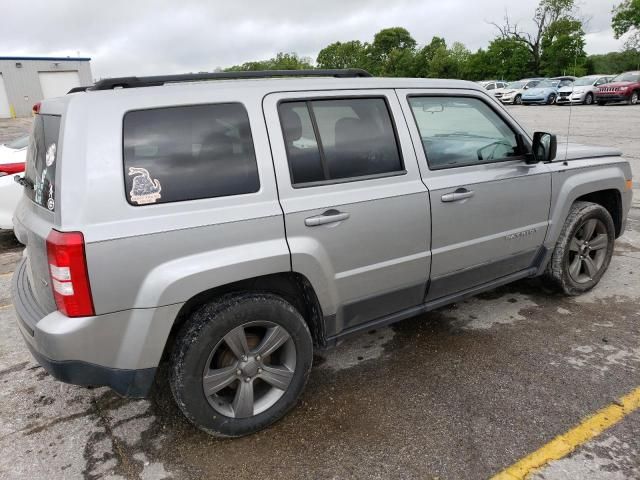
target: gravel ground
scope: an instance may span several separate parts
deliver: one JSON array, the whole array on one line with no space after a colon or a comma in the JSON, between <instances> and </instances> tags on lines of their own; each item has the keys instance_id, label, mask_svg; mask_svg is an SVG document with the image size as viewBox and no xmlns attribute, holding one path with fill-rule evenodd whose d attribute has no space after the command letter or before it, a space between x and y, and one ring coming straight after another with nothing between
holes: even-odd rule
<instances>
[{"instance_id":1,"label":"gravel ground","mask_svg":"<svg viewBox=\"0 0 640 480\"><path fill-rule=\"evenodd\" d=\"M640 194L637 190L626 234L619 241L609 270L596 290L578 298L566 298L550 292L540 280L523 281L353 339L331 351L317 355L309 384L297 409L268 430L240 440L214 440L190 426L174 408L166 383L160 379L150 400L123 400L106 388L90 389L56 383L32 360L18 332L9 295L10 273L19 259L20 249L10 233L0 233L0 372L0 478L179 478L282 478L479 479L491 476L575 425L580 420L640 385ZM640 478L640 413L636 412L564 459L552 463L532 476L537 480L582 479L620 480ZM632 162L636 180L640 177L639 106L572 107L571 141L619 146ZM528 128L566 134L569 107L510 107L511 113ZM0 132L9 131L0 122Z\"/></svg>"}]
</instances>

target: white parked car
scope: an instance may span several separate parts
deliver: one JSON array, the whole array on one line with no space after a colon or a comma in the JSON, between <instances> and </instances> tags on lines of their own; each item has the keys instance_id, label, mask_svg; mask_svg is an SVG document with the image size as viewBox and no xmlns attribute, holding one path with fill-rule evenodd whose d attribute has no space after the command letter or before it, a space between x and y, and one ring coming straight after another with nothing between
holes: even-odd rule
<instances>
[{"instance_id":1,"label":"white parked car","mask_svg":"<svg viewBox=\"0 0 640 480\"><path fill-rule=\"evenodd\" d=\"M496 80L485 80L487 81L482 81L478 82L481 86L492 93L495 93L496 91L504 89L508 82L504 81Z\"/></svg>"},{"instance_id":2,"label":"white parked car","mask_svg":"<svg viewBox=\"0 0 640 480\"><path fill-rule=\"evenodd\" d=\"M571 86L566 86L559 88L556 100L556 104L560 104L576 103L590 105L594 103L596 93L599 86L607 83L614 77L610 75L590 75L578 78Z\"/></svg>"},{"instance_id":3,"label":"white parked car","mask_svg":"<svg viewBox=\"0 0 640 480\"><path fill-rule=\"evenodd\" d=\"M520 105L522 102L522 95L524 91L534 87L544 79L538 78L533 78L531 79L524 79L510 83L500 92L494 94L497 99L506 104L515 104Z\"/></svg>"},{"instance_id":4,"label":"white parked car","mask_svg":"<svg viewBox=\"0 0 640 480\"><path fill-rule=\"evenodd\" d=\"M0 229L13 229L12 219L15 208L22 194L22 187L14 181L14 175L24 173L27 150L29 142L29 136L24 136L0 146Z\"/></svg>"}]
</instances>

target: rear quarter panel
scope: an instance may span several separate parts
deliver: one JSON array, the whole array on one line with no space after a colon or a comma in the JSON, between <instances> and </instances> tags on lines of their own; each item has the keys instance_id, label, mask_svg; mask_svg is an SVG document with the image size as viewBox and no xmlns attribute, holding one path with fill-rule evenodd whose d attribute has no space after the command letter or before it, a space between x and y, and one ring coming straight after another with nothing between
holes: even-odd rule
<instances>
[{"instance_id":1,"label":"rear quarter panel","mask_svg":"<svg viewBox=\"0 0 640 480\"><path fill-rule=\"evenodd\" d=\"M65 161L78 168L63 168L63 204L60 211L62 230L81 230L85 237L88 268L96 313L101 314L133 308L150 308L184 302L200 292L231 282L263 274L290 271L289 251L286 243L282 213L277 198L271 154L261 109L261 90L246 89L240 94L232 86L213 89L204 84L186 89L171 86L86 93L75 97L67 109L66 124L76 126L65 138ZM243 103L249 117L260 179L260 191L248 194L160 204L133 206L126 201L122 145L123 116L129 111L142 109L230 102Z\"/></svg>"}]
</instances>

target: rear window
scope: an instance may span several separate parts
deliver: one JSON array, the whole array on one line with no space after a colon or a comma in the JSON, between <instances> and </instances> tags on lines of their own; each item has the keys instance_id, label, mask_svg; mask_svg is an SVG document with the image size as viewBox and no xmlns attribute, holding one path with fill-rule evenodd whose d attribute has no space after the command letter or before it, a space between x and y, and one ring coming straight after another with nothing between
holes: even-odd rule
<instances>
[{"instance_id":1,"label":"rear window","mask_svg":"<svg viewBox=\"0 0 640 480\"><path fill-rule=\"evenodd\" d=\"M28 197L35 203L51 211L55 211L56 201L56 190L55 176L57 164L57 158L60 123L60 117L52 115L36 115L34 121L27 154L25 177L29 186L25 189Z\"/></svg>"},{"instance_id":2,"label":"rear window","mask_svg":"<svg viewBox=\"0 0 640 480\"><path fill-rule=\"evenodd\" d=\"M163 108L128 112L125 116L123 128L124 174L127 200L133 205L164 203L252 193L259 190L259 178L253 142L247 112L240 103Z\"/></svg>"}]
</instances>

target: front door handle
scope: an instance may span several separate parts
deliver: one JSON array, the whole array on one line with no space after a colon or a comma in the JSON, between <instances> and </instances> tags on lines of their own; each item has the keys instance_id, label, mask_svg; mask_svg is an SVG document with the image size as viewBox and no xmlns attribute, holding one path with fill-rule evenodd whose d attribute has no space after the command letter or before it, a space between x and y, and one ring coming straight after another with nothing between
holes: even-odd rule
<instances>
[{"instance_id":1,"label":"front door handle","mask_svg":"<svg viewBox=\"0 0 640 480\"><path fill-rule=\"evenodd\" d=\"M458 188L455 192L444 194L440 197L442 202L453 202L469 198L473 196L474 192L465 188Z\"/></svg>"},{"instance_id":2,"label":"front door handle","mask_svg":"<svg viewBox=\"0 0 640 480\"><path fill-rule=\"evenodd\" d=\"M310 227L333 223L339 222L348 219L351 214L332 209L324 212L323 214L306 218L305 221L305 225Z\"/></svg>"}]
</instances>

